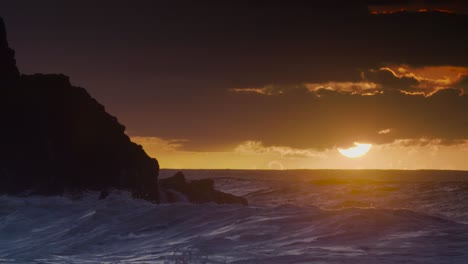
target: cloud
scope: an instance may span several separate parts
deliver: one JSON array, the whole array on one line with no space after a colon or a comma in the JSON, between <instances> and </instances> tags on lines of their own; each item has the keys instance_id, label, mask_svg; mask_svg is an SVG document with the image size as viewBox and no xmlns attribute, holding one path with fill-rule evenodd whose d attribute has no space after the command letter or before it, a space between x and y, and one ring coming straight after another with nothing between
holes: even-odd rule
<instances>
[{"instance_id":1,"label":"cloud","mask_svg":"<svg viewBox=\"0 0 468 264\"><path fill-rule=\"evenodd\" d=\"M309 93L318 97L335 92L346 94L369 95L374 95L382 91L382 86L380 84L366 80L357 82L347 81L342 82L334 81L315 83L307 83L295 85L269 85L257 88L239 88L229 89L230 92L241 93L248 93L264 95L289 95L293 94L302 95ZM400 78L394 76L395 80Z\"/></svg>"},{"instance_id":2,"label":"cloud","mask_svg":"<svg viewBox=\"0 0 468 264\"><path fill-rule=\"evenodd\" d=\"M331 82L315 83L306 83L305 86L312 92L318 92L322 89L342 92L354 94L371 94L375 92L379 87L377 83L363 81L359 82L339 82L329 81Z\"/></svg>"},{"instance_id":3,"label":"cloud","mask_svg":"<svg viewBox=\"0 0 468 264\"><path fill-rule=\"evenodd\" d=\"M468 167L465 161L468 149L468 140L464 140L456 142L451 142L454 144L446 144L440 139L430 139L421 138L417 139L398 139L392 142L373 146L372 158L369 162L376 167L394 169L439 169L466 170Z\"/></svg>"},{"instance_id":4,"label":"cloud","mask_svg":"<svg viewBox=\"0 0 468 264\"><path fill-rule=\"evenodd\" d=\"M391 65L382 69L391 72L396 77L401 79L408 78L415 80L417 83L411 88L417 88L424 92L427 96L439 90L444 89L451 88L458 83L461 82L464 76L468 75L468 67L442 66L413 67L406 65ZM411 92L411 91L400 88L400 89Z\"/></svg>"},{"instance_id":5,"label":"cloud","mask_svg":"<svg viewBox=\"0 0 468 264\"><path fill-rule=\"evenodd\" d=\"M267 94L264 88L233 88L228 90L232 91L230 92L244 93L248 93L263 94Z\"/></svg>"},{"instance_id":6,"label":"cloud","mask_svg":"<svg viewBox=\"0 0 468 264\"><path fill-rule=\"evenodd\" d=\"M370 69L361 73L362 82L332 82L320 84L306 85L316 87L311 91L316 91L320 89L325 89L355 94L364 94L371 95L379 91L383 92L388 91L399 91L408 95L421 95L430 96L440 90L454 88L458 88L464 90L468 87L468 67L444 66L436 66L414 67L407 65L391 65L376 69Z\"/></svg>"},{"instance_id":7,"label":"cloud","mask_svg":"<svg viewBox=\"0 0 468 264\"><path fill-rule=\"evenodd\" d=\"M414 90L420 82L412 76L398 76L392 69L384 67L378 70L370 70L366 72L363 72L363 79L379 84L384 90L405 90L403 91Z\"/></svg>"},{"instance_id":8,"label":"cloud","mask_svg":"<svg viewBox=\"0 0 468 264\"><path fill-rule=\"evenodd\" d=\"M416 139L397 139L393 141L390 145L394 147L402 147L417 146L422 147L430 145L431 146L449 146L464 145L468 144L468 139L449 140L437 138L418 138Z\"/></svg>"},{"instance_id":9,"label":"cloud","mask_svg":"<svg viewBox=\"0 0 468 264\"><path fill-rule=\"evenodd\" d=\"M263 87L253 88L238 88L230 89L231 92L242 93L251 93L263 95L304 94L307 92L315 93L318 97L335 92L347 94L368 95L373 95L385 92L399 91L407 95L421 95L430 96L440 90L452 88L459 88L463 90L467 88L468 67L442 66L420 67L413 67L406 65L391 65L376 69L371 69L361 72L360 81L333 81L314 83L307 83L296 85L267 85Z\"/></svg>"},{"instance_id":10,"label":"cloud","mask_svg":"<svg viewBox=\"0 0 468 264\"><path fill-rule=\"evenodd\" d=\"M308 92L309 90L308 86L303 84L295 85L278 85L270 84L265 86L257 88L237 88L229 89L229 91L239 93L251 93L265 95L274 95L295 94L304 94Z\"/></svg>"},{"instance_id":11,"label":"cloud","mask_svg":"<svg viewBox=\"0 0 468 264\"><path fill-rule=\"evenodd\" d=\"M138 144L143 146L148 150L160 152L172 152L179 151L182 147L184 142L188 141L187 140L179 139L174 139L166 140L161 138L155 137L154 137L153 137L132 136L131 141Z\"/></svg>"},{"instance_id":12,"label":"cloud","mask_svg":"<svg viewBox=\"0 0 468 264\"><path fill-rule=\"evenodd\" d=\"M431 12L436 12L450 14L456 14L454 13L464 14L468 13L468 10L466 6L462 1L458 0L433 0L429 1L409 0L400 1L396 0L387 1L371 0L366 1L369 5L369 12L374 15L383 14L394 14L404 12L426 13Z\"/></svg>"},{"instance_id":13,"label":"cloud","mask_svg":"<svg viewBox=\"0 0 468 264\"><path fill-rule=\"evenodd\" d=\"M450 140L438 139L418 138L416 139L397 139L390 143L384 144L376 147L384 152L399 151L406 152L410 156L425 156L422 154L428 154L433 157L436 157L442 149L450 149L459 155L463 155L463 152L468 150L468 140Z\"/></svg>"},{"instance_id":14,"label":"cloud","mask_svg":"<svg viewBox=\"0 0 468 264\"><path fill-rule=\"evenodd\" d=\"M283 146L264 146L262 142L256 141L247 141L240 144L235 148L234 152L241 154L254 155L278 155L284 158L326 158L326 156L321 152L308 149L297 149L289 147Z\"/></svg>"},{"instance_id":15,"label":"cloud","mask_svg":"<svg viewBox=\"0 0 468 264\"><path fill-rule=\"evenodd\" d=\"M389 134L391 131L391 129L384 129L379 131L378 130L378 134L382 134L380 135L385 134Z\"/></svg>"}]
</instances>

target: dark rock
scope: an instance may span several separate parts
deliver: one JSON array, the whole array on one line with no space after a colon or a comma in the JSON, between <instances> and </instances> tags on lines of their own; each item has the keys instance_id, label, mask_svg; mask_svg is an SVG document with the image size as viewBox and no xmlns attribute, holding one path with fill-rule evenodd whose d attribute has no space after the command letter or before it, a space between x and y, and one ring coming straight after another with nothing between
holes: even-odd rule
<instances>
[{"instance_id":1,"label":"dark rock","mask_svg":"<svg viewBox=\"0 0 468 264\"><path fill-rule=\"evenodd\" d=\"M15 64L14 53L8 46L2 20L0 20L0 118L2 125L0 132L0 193L16 194L25 193L52 195L90 190L103 191L103 199L107 191L112 188L130 190L134 196L157 202L159 198L157 180L159 169L158 161L146 155L141 146L132 142L124 132L125 128L82 88L71 85L68 77L64 75L19 75Z\"/></svg>"},{"instance_id":2,"label":"dark rock","mask_svg":"<svg viewBox=\"0 0 468 264\"><path fill-rule=\"evenodd\" d=\"M160 184L161 188L169 188L172 186L184 186L186 183L185 175L181 172L180 171L171 177L163 179L160 180Z\"/></svg>"},{"instance_id":3,"label":"dark rock","mask_svg":"<svg viewBox=\"0 0 468 264\"><path fill-rule=\"evenodd\" d=\"M177 196L181 195L189 201L195 203L201 203L214 202L220 204L238 204L249 205L245 198L222 192L214 189L214 181L211 179L194 180L187 182L183 173L178 171L174 176L160 180L160 186L162 191L162 195L166 197L168 202L179 202L182 198Z\"/></svg>"}]
</instances>

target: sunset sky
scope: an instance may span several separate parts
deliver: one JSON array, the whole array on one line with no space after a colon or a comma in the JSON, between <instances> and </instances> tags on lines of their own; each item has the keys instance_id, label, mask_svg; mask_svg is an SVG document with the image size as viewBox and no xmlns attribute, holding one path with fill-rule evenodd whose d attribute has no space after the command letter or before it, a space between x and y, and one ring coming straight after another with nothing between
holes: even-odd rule
<instances>
[{"instance_id":1,"label":"sunset sky","mask_svg":"<svg viewBox=\"0 0 468 264\"><path fill-rule=\"evenodd\" d=\"M468 1L435 0L277 1L184 1L178 0L142 1L36 1L14 0L0 2L0 15L4 18L11 47L15 49L18 66L23 73L63 73L69 76L73 85L82 86L127 128L126 133L152 156L158 159L162 168L300 169L443 169L468 170ZM373 145L362 157L350 158L343 155L337 150L353 147L356 143Z\"/></svg>"}]
</instances>

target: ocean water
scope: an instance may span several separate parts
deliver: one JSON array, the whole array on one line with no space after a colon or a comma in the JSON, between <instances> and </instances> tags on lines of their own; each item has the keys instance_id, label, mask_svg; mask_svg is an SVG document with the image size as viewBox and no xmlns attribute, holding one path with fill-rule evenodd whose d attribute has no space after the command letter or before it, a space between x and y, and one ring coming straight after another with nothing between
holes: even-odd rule
<instances>
[{"instance_id":1,"label":"ocean water","mask_svg":"<svg viewBox=\"0 0 468 264\"><path fill-rule=\"evenodd\" d=\"M217 189L246 197L250 201L250 206L209 204L197 205L184 203L155 205L145 201L132 199L127 192L113 191L106 200L98 200L98 193L87 193L80 197L22 197L0 196L0 263L426 263L468 263L468 172L419 171L415 172L393 171L275 171L195 170L184 170L188 179L214 178ZM162 178L175 174L173 170L162 170Z\"/></svg>"}]
</instances>

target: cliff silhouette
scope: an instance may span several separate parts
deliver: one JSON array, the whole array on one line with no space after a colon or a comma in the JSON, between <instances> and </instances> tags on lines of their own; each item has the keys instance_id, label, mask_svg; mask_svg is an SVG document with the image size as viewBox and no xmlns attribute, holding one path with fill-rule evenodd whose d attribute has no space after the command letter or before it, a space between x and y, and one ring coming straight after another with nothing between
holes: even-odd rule
<instances>
[{"instance_id":1,"label":"cliff silhouette","mask_svg":"<svg viewBox=\"0 0 468 264\"><path fill-rule=\"evenodd\" d=\"M158 183L159 165L156 159L149 157L140 145L133 143L125 133L125 127L113 116L106 112L104 106L91 97L85 89L71 85L68 77L60 74L45 74L23 75L18 71L13 50L8 45L4 22L0 17L0 121L2 125L0 132L0 194L31 195L60 195L66 193L78 193L85 190L100 191L103 199L111 189L129 190L135 198L141 198L155 202L160 202L160 187ZM245 199L233 196L223 196L223 199L217 199L218 195L201 200L189 199L193 202L246 203ZM211 183L203 184L187 185L191 196L195 193L217 193Z\"/></svg>"}]
</instances>

